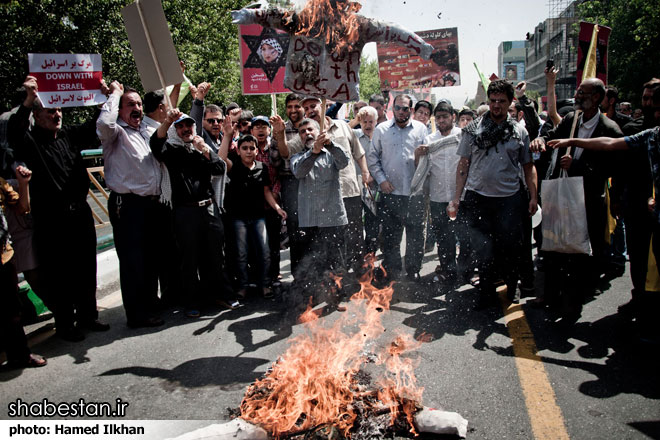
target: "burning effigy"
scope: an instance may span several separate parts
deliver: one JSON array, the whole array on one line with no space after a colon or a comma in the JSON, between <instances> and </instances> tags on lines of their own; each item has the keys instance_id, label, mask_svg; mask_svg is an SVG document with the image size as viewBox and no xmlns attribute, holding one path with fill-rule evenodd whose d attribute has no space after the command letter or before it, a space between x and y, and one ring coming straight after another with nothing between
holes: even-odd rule
<instances>
[{"instance_id":1,"label":"burning effigy","mask_svg":"<svg viewBox=\"0 0 660 440\"><path fill-rule=\"evenodd\" d=\"M422 403L423 386L418 385L414 370L418 360L410 355L421 343L401 332L391 337L380 319L389 309L394 289L392 284L379 289L372 285L374 261L373 255L367 262L368 267L360 279L360 290L352 296L335 321L320 318L311 301L307 309L298 319L305 331L290 339L288 348L260 379L249 385L239 407L231 413L235 418L229 423L212 425L180 436L177 440L222 439L289 439L294 440L329 439L373 440L397 434L412 437L422 433L449 434L466 437L468 422L457 413L424 407ZM407 47L427 60L434 49L415 34L396 25L367 18L358 14L360 3L344 0L310 0L301 11L295 11L272 7L247 8L232 12L234 23L253 24L281 29L291 34L284 84L295 92L344 102L358 99L360 54L365 43L375 41L394 41ZM341 278L334 280L341 289Z\"/></svg>"},{"instance_id":2,"label":"burning effigy","mask_svg":"<svg viewBox=\"0 0 660 440\"><path fill-rule=\"evenodd\" d=\"M420 433L452 434L462 437L466 436L468 422L456 413L422 407L423 388L417 382L414 371L417 361L408 355L421 344L409 335L400 333L389 339L383 339L387 333L380 318L389 308L394 289L392 284L380 290L372 285L373 265L371 260L370 267L360 280L361 289L351 297L344 312L332 323L318 318L318 312L310 307L298 318L306 331L289 340L289 348L269 369L265 375L249 386L237 411L238 418L226 424L209 426L176 439L191 440L204 438L287 439L345 439L362 440L382 438L392 434L414 436Z\"/></svg>"},{"instance_id":3,"label":"burning effigy","mask_svg":"<svg viewBox=\"0 0 660 440\"><path fill-rule=\"evenodd\" d=\"M286 31L291 35L286 66L284 85L292 91L300 94L317 96L339 102L355 101L359 99L359 72L361 51L368 42L393 42L404 46L423 58L429 59L434 49L416 34L398 25L365 17L357 13L361 7L359 2L347 0L311 0L299 11L270 6L255 8L248 7L237 11L232 11L233 22L237 24L257 24Z\"/></svg>"}]
</instances>

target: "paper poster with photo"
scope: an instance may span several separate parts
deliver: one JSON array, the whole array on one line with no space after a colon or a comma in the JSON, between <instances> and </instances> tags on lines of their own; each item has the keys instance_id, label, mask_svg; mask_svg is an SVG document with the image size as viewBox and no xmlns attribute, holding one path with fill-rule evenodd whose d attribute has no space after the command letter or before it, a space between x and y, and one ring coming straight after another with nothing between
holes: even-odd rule
<instances>
[{"instance_id":1,"label":"paper poster with photo","mask_svg":"<svg viewBox=\"0 0 660 440\"><path fill-rule=\"evenodd\" d=\"M239 25L239 34L242 77L242 94L247 95L281 93L287 93L291 92L284 85L284 81L290 36L286 32L258 25Z\"/></svg>"},{"instance_id":2,"label":"paper poster with photo","mask_svg":"<svg viewBox=\"0 0 660 440\"><path fill-rule=\"evenodd\" d=\"M509 81L517 83L517 82L525 80L525 62L511 62L503 65L502 68L501 77Z\"/></svg>"},{"instance_id":3,"label":"paper poster with photo","mask_svg":"<svg viewBox=\"0 0 660 440\"><path fill-rule=\"evenodd\" d=\"M102 94L100 89L102 77L102 63L100 54L50 54L30 53L28 57L30 75L36 77L38 86L38 97L45 108L88 106L103 103L108 99Z\"/></svg>"},{"instance_id":4,"label":"paper poster with photo","mask_svg":"<svg viewBox=\"0 0 660 440\"><path fill-rule=\"evenodd\" d=\"M381 89L386 90L394 90L415 89L433 87L448 87L460 85L460 77L458 43L458 35L457 28L448 28L435 30L416 32L416 34L430 44L434 49L430 60L425 60L402 47L393 43L377 43L377 48Z\"/></svg>"}]
</instances>

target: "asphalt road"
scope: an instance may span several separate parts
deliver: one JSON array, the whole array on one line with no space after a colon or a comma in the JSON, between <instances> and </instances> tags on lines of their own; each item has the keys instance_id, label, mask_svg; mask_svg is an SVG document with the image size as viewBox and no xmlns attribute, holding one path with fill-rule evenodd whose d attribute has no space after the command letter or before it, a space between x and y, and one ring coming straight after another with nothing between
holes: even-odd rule
<instances>
[{"instance_id":1,"label":"asphalt road","mask_svg":"<svg viewBox=\"0 0 660 440\"><path fill-rule=\"evenodd\" d=\"M387 343L398 330L424 341L412 354L420 360L416 370L418 383L424 387L423 404L458 412L469 421L468 439L536 439L555 438L588 439L635 439L660 438L660 396L658 348L638 343L633 332L617 314L617 307L629 300L631 284L628 275L612 280L609 289L586 303L582 317L571 331L559 330L548 321L546 311L530 308L523 299L522 306L510 305L503 299L502 306L475 312L476 292L469 284L451 292L430 283L436 263L435 254L427 252L422 273L424 284L396 283L391 310L382 312L385 336L368 348L374 350ZM101 319L113 325L109 332L90 334L82 343L69 343L57 339L49 322L30 327L32 350L47 357L50 363L44 369L0 371L0 418L8 419L7 406L19 398L29 403L47 398L50 402L91 401L127 401L126 420L191 420L186 424L162 423L158 438L172 437L194 427L228 419L228 408L237 408L247 386L263 373L286 349L290 338L305 331L303 326L284 319L287 309L280 297L270 300L254 298L239 310L206 310L199 319L187 319L180 310L167 310L163 316L167 325L157 329L127 329L119 291L115 291L99 299ZM330 311L320 318L329 325L345 312ZM288 261L283 253L282 272L288 274ZM542 273L537 274L537 285L542 285Z\"/></svg>"}]
</instances>

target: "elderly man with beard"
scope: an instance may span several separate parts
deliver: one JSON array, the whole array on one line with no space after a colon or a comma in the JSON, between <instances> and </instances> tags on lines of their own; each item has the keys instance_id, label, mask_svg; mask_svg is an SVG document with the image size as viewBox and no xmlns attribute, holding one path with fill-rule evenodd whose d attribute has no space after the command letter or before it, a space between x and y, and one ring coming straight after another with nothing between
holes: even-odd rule
<instances>
[{"instance_id":1,"label":"elderly man with beard","mask_svg":"<svg viewBox=\"0 0 660 440\"><path fill-rule=\"evenodd\" d=\"M361 259L364 243L362 217L361 190L355 166L340 168L340 183L343 200L349 223L345 230L346 235L344 240L345 246L343 250L347 268L359 269L362 265ZM369 183L371 179L367 166L364 150L353 131L345 121L332 119L322 115L321 102L320 97L308 96L301 101L306 117L314 120L320 124L323 116L328 138L342 148L356 161L361 172L363 182ZM287 145L288 154L295 154L303 150L303 145L300 139L293 139ZM283 158L289 157L282 154Z\"/></svg>"},{"instance_id":2,"label":"elderly man with beard","mask_svg":"<svg viewBox=\"0 0 660 440\"><path fill-rule=\"evenodd\" d=\"M115 245L120 265L120 281L123 303L126 313L127 325L132 328L161 326L164 322L156 314L158 285L159 237L157 225L163 221L159 204L161 193L161 166L152 154L148 142L153 130L143 120L142 102L138 92L115 81L109 85L110 95L97 122L97 129L102 142L106 183L111 192L108 205Z\"/></svg>"},{"instance_id":3,"label":"elderly man with beard","mask_svg":"<svg viewBox=\"0 0 660 440\"><path fill-rule=\"evenodd\" d=\"M155 158L165 163L169 170L172 188L172 203L174 211L175 234L182 260L182 275L187 317L195 318L200 316L199 308L205 299L210 299L218 304L231 308L240 307L224 271L224 256L223 252L224 230L219 208L215 200L210 177L226 174L226 163L206 144L201 136L196 135L195 120L176 109L169 111L166 119L150 139L150 146Z\"/></svg>"},{"instance_id":4,"label":"elderly man with beard","mask_svg":"<svg viewBox=\"0 0 660 440\"><path fill-rule=\"evenodd\" d=\"M626 150L631 153L638 150L646 155L650 164L649 168L652 175L652 185L655 189L655 195L660 189L660 86L654 89L652 97L654 127L645 130L637 134L620 138L612 138L604 137L588 139L575 139L553 140L548 143L553 148L564 148L571 146L602 151ZM633 257L631 253L631 272L634 276L633 281L635 289L639 289L641 283L641 290L634 291L633 299L628 305L619 308L620 312L630 311L626 315L636 318L642 338L649 339L657 345L660 340L660 327L657 317L657 312L660 305L660 294L656 291L645 291L646 277L646 271L642 272L641 280L635 278L640 276L636 268L633 272ZM657 264L660 260L660 211L656 196L648 198L645 205L636 205L635 216L637 220L644 219L653 232L651 247ZM635 265L642 264L641 257L647 257L644 266L648 266L649 243L652 234L635 230L634 238L639 241L646 240L645 242L634 242L635 252L645 250L645 255L639 255L635 253Z\"/></svg>"},{"instance_id":5,"label":"elderly man with beard","mask_svg":"<svg viewBox=\"0 0 660 440\"><path fill-rule=\"evenodd\" d=\"M522 245L522 210L527 210L530 216L537 211L536 174L529 148L529 136L526 130L509 116L507 111L514 97L514 86L504 80L497 80L490 83L487 91L489 108L487 112L464 128L462 138L457 152L460 157L456 172L456 192L448 208L448 214L452 215L453 208L466 214L471 231L473 250L478 257L480 298L477 308L484 308L495 303L495 282L498 274L504 279L510 298L514 295L517 284L519 261ZM521 167L530 193L529 204L524 206L524 188L519 176Z\"/></svg>"},{"instance_id":6,"label":"elderly man with beard","mask_svg":"<svg viewBox=\"0 0 660 440\"><path fill-rule=\"evenodd\" d=\"M372 140L378 117L377 110L373 107L364 104L356 114L355 118L359 123L360 128L354 128L355 133L366 154L368 153L372 145ZM365 234L365 245L364 254L371 253L375 254L378 248L378 241L380 225L380 221L376 213L372 211L370 207L365 204L363 199L364 222ZM371 181L366 188L372 198L374 198L378 189L375 181ZM374 206L377 200L373 200Z\"/></svg>"},{"instance_id":7,"label":"elderly man with beard","mask_svg":"<svg viewBox=\"0 0 660 440\"><path fill-rule=\"evenodd\" d=\"M547 176L552 179L558 178L562 169L567 171L568 176L582 176L584 180L584 189L587 224L593 256L552 252L547 252L545 259L545 279L543 303L560 310L562 316L559 322L568 325L574 324L580 317L584 295L596 290L600 270L604 265L606 244L607 210L605 195L607 180L612 173L614 160L602 152L575 148L567 149L563 148L558 150L558 166L549 169ZM575 93L575 107L577 111L566 115L557 127L550 131L547 136L536 138L530 145L532 151L545 151L545 143L550 140L570 137L574 121L577 123L573 137L581 138L608 137L622 137L621 131L615 123L600 112L599 105L607 94L602 80L591 78L582 82Z\"/></svg>"},{"instance_id":8,"label":"elderly man with beard","mask_svg":"<svg viewBox=\"0 0 660 440\"><path fill-rule=\"evenodd\" d=\"M294 174L299 180L298 197L299 221L304 251L296 281L302 280L304 288L309 287L320 272L325 270L342 271L344 266L341 254L341 248L343 243L344 229L348 222L346 211L341 195L340 182L340 171L349 165L350 158L348 153L331 139L326 131L319 133L319 123L306 117L299 125L299 135L305 149L291 158L291 167Z\"/></svg>"},{"instance_id":9,"label":"elderly man with beard","mask_svg":"<svg viewBox=\"0 0 660 440\"><path fill-rule=\"evenodd\" d=\"M26 91L25 100L8 122L8 138L18 161L22 161L34 172L30 185L32 213L34 222L34 246L43 276L43 286L54 307L57 335L63 339L76 342L84 339L83 329L98 331L108 330L109 326L98 321L96 302L96 237L92 212L86 200L90 182L81 155L81 150L97 144L98 140L95 130L96 117L79 126L62 126L62 108L43 108L37 97L38 84L36 77L28 76L23 85ZM29 116L34 115L34 126L30 128Z\"/></svg>"}]
</instances>

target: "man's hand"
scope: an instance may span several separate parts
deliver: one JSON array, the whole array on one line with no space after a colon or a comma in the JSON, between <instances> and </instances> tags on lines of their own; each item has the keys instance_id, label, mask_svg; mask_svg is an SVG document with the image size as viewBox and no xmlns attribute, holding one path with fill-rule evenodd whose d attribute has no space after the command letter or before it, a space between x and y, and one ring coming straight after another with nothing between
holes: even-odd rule
<instances>
[{"instance_id":1,"label":"man's hand","mask_svg":"<svg viewBox=\"0 0 660 440\"><path fill-rule=\"evenodd\" d=\"M223 135L225 136L229 136L233 139L235 132L237 128L237 122L235 121L230 117L225 117L222 127Z\"/></svg>"},{"instance_id":2,"label":"man's hand","mask_svg":"<svg viewBox=\"0 0 660 440\"><path fill-rule=\"evenodd\" d=\"M515 97L519 100L525 94L527 83L524 81L520 81L516 86L514 90Z\"/></svg>"},{"instance_id":3,"label":"man's hand","mask_svg":"<svg viewBox=\"0 0 660 440\"><path fill-rule=\"evenodd\" d=\"M326 131L324 131L326 130L322 131L314 142L312 152L315 154L319 154L324 146L325 145L330 142L330 140Z\"/></svg>"},{"instance_id":4,"label":"man's hand","mask_svg":"<svg viewBox=\"0 0 660 440\"><path fill-rule=\"evenodd\" d=\"M550 140L546 145L551 148L555 149L562 148L567 148L571 146L571 139L556 139L554 140Z\"/></svg>"},{"instance_id":5,"label":"man's hand","mask_svg":"<svg viewBox=\"0 0 660 440\"><path fill-rule=\"evenodd\" d=\"M446 209L447 214L448 216L451 220L455 220L458 212L459 206L459 201L457 200L453 200L451 201L450 201Z\"/></svg>"},{"instance_id":6,"label":"man's hand","mask_svg":"<svg viewBox=\"0 0 660 440\"><path fill-rule=\"evenodd\" d=\"M367 186L373 182L374 180L368 170L363 170L361 174L362 176L362 180L364 185Z\"/></svg>"},{"instance_id":7,"label":"man's hand","mask_svg":"<svg viewBox=\"0 0 660 440\"><path fill-rule=\"evenodd\" d=\"M19 185L23 184L27 184L31 179L32 173L32 171L26 167L22 165L21 165L16 168L15 173Z\"/></svg>"},{"instance_id":8,"label":"man's hand","mask_svg":"<svg viewBox=\"0 0 660 440\"><path fill-rule=\"evenodd\" d=\"M119 96L123 95L124 89L123 85L117 81L112 81L108 88L109 94L113 94L117 93Z\"/></svg>"},{"instance_id":9,"label":"man's hand","mask_svg":"<svg viewBox=\"0 0 660 440\"><path fill-rule=\"evenodd\" d=\"M235 108L237 109L232 109L227 116L229 116L234 122L238 122L238 118L239 119L242 112L242 109L240 108Z\"/></svg>"},{"instance_id":10,"label":"man's hand","mask_svg":"<svg viewBox=\"0 0 660 440\"><path fill-rule=\"evenodd\" d=\"M197 150L201 152L205 152L208 148L205 143L202 137L198 135L195 135L192 141L193 145Z\"/></svg>"},{"instance_id":11,"label":"man's hand","mask_svg":"<svg viewBox=\"0 0 660 440\"><path fill-rule=\"evenodd\" d=\"M287 218L287 213L280 207L279 206L276 210L277 214L284 220L288 219Z\"/></svg>"},{"instance_id":12,"label":"man's hand","mask_svg":"<svg viewBox=\"0 0 660 440\"><path fill-rule=\"evenodd\" d=\"M202 82L195 88L195 92L193 94L193 98L198 100L203 102L205 98L209 91L211 87L211 84L207 82Z\"/></svg>"},{"instance_id":13,"label":"man's hand","mask_svg":"<svg viewBox=\"0 0 660 440\"><path fill-rule=\"evenodd\" d=\"M388 194L392 193L395 189L393 185L388 181L384 181L384 182L380 184L380 188L383 193Z\"/></svg>"},{"instance_id":14,"label":"man's hand","mask_svg":"<svg viewBox=\"0 0 660 440\"><path fill-rule=\"evenodd\" d=\"M111 92L104 79L101 79L100 89L101 93L107 97L109 96Z\"/></svg>"},{"instance_id":15,"label":"man's hand","mask_svg":"<svg viewBox=\"0 0 660 440\"><path fill-rule=\"evenodd\" d=\"M168 110L167 115L165 122L169 126L182 116L183 114L178 108L174 108L176 109Z\"/></svg>"},{"instance_id":16,"label":"man's hand","mask_svg":"<svg viewBox=\"0 0 660 440\"><path fill-rule=\"evenodd\" d=\"M535 153L540 152L544 152L546 149L546 145L544 139L540 137L535 138L530 144L530 150Z\"/></svg>"},{"instance_id":17,"label":"man's hand","mask_svg":"<svg viewBox=\"0 0 660 440\"><path fill-rule=\"evenodd\" d=\"M285 124L283 119L279 115L275 115L269 118L270 121L272 126L273 134L279 134L284 133L285 129Z\"/></svg>"},{"instance_id":18,"label":"man's hand","mask_svg":"<svg viewBox=\"0 0 660 440\"><path fill-rule=\"evenodd\" d=\"M567 170L570 168L572 161L573 160L571 156L567 154L567 155L562 156L560 160L560 167L565 170Z\"/></svg>"},{"instance_id":19,"label":"man's hand","mask_svg":"<svg viewBox=\"0 0 660 440\"><path fill-rule=\"evenodd\" d=\"M23 84L23 87L26 91L27 95L24 101L23 105L28 108L32 107L37 97L38 86L36 77L32 76L27 76Z\"/></svg>"},{"instance_id":20,"label":"man's hand","mask_svg":"<svg viewBox=\"0 0 660 440\"><path fill-rule=\"evenodd\" d=\"M548 85L552 85L553 87L556 82L556 78L559 71L556 67L553 66L553 67L549 69L546 67L544 71L546 77L546 81Z\"/></svg>"},{"instance_id":21,"label":"man's hand","mask_svg":"<svg viewBox=\"0 0 660 440\"><path fill-rule=\"evenodd\" d=\"M414 150L414 154L415 162L417 162L421 156L427 155L429 151L429 147L426 145L420 145Z\"/></svg>"},{"instance_id":22,"label":"man's hand","mask_svg":"<svg viewBox=\"0 0 660 440\"><path fill-rule=\"evenodd\" d=\"M536 197L535 197L531 199L530 198L528 209L529 215L532 216L537 212L538 208L538 202Z\"/></svg>"}]
</instances>

